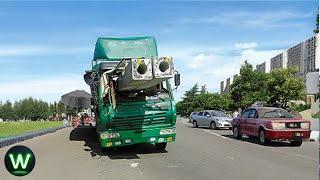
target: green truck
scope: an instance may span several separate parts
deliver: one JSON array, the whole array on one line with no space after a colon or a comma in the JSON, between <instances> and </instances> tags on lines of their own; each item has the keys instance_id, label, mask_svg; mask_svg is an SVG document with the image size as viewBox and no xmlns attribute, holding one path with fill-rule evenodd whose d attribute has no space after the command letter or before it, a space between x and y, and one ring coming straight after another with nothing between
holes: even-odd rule
<instances>
[{"instance_id":1,"label":"green truck","mask_svg":"<svg viewBox=\"0 0 320 180\"><path fill-rule=\"evenodd\" d=\"M92 69L86 72L84 76L85 82L90 86L92 97L92 109L95 114L96 128L100 141L101 147L105 148L125 146L140 143L153 143L157 149L162 150L166 148L167 142L175 142L176 134L175 126L176 122L176 110L170 81L173 79L175 87L180 86L180 74L174 69L172 57L159 57L158 54L156 42L154 37L129 37L127 38L98 38L95 47L94 56L92 62Z\"/></svg>"}]
</instances>

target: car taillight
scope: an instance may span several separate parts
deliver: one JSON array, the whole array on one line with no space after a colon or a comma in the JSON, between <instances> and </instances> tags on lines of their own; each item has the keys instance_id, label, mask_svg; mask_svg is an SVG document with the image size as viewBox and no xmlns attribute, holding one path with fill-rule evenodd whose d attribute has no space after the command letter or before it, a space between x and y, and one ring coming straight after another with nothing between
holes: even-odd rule
<instances>
[{"instance_id":1,"label":"car taillight","mask_svg":"<svg viewBox=\"0 0 320 180\"><path fill-rule=\"evenodd\" d=\"M281 130L285 129L285 123L281 123L275 122L277 123L272 122L271 125L272 125L272 129L277 130Z\"/></svg>"},{"instance_id":2,"label":"car taillight","mask_svg":"<svg viewBox=\"0 0 320 180\"><path fill-rule=\"evenodd\" d=\"M306 122L307 123L301 123L301 128L304 129L310 129L310 124Z\"/></svg>"}]
</instances>

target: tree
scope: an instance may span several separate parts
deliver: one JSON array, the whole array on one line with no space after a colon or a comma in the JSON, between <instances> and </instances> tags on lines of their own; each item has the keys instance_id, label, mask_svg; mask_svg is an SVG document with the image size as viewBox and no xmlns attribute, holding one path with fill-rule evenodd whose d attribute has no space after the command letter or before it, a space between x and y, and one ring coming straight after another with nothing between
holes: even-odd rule
<instances>
[{"instance_id":1,"label":"tree","mask_svg":"<svg viewBox=\"0 0 320 180\"><path fill-rule=\"evenodd\" d=\"M305 96L305 87L304 83L302 79L296 76L298 69L296 68L288 68L284 69L277 69L271 72L269 75L267 82L267 86L268 104L275 106L279 103L282 108L287 108L287 103L292 100L300 100L304 98Z\"/></svg>"},{"instance_id":2,"label":"tree","mask_svg":"<svg viewBox=\"0 0 320 180\"><path fill-rule=\"evenodd\" d=\"M179 114L183 116L188 116L191 112L196 111L207 109L223 110L224 111L229 110L230 102L230 96L228 95L223 95L216 93L210 93L206 91L199 94L198 87L196 83L190 90L186 91L185 96L184 96L182 101L181 101L176 104L177 112ZM204 89L203 87L202 90Z\"/></svg>"},{"instance_id":3,"label":"tree","mask_svg":"<svg viewBox=\"0 0 320 180\"><path fill-rule=\"evenodd\" d=\"M267 99L266 86L267 74L257 71L253 70L253 66L246 61L245 62L241 67L240 71L240 75L236 78L230 88L230 93L232 101L232 105L233 109L237 109L239 108L244 109L251 106L251 105L257 101L266 101Z\"/></svg>"},{"instance_id":4,"label":"tree","mask_svg":"<svg viewBox=\"0 0 320 180\"><path fill-rule=\"evenodd\" d=\"M11 102L8 100L2 105L1 109L1 113L2 117L0 117L6 120L12 120L14 117L13 107Z\"/></svg>"},{"instance_id":5,"label":"tree","mask_svg":"<svg viewBox=\"0 0 320 180\"><path fill-rule=\"evenodd\" d=\"M207 93L206 85L202 85L204 86L201 86L201 89L200 94L204 94Z\"/></svg>"},{"instance_id":6,"label":"tree","mask_svg":"<svg viewBox=\"0 0 320 180\"><path fill-rule=\"evenodd\" d=\"M199 88L197 82L191 89L185 92L182 102L178 105L179 109L177 107L177 112L182 115L188 115L193 110L192 103L194 99L198 94L199 92Z\"/></svg>"}]
</instances>

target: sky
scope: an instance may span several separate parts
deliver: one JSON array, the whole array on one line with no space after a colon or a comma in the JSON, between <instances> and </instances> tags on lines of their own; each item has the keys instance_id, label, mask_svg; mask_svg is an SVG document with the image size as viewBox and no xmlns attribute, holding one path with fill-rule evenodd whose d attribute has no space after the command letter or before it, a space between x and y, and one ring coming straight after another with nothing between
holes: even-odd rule
<instances>
[{"instance_id":1,"label":"sky","mask_svg":"<svg viewBox=\"0 0 320 180\"><path fill-rule=\"evenodd\" d=\"M94 47L97 37L156 36L159 56L170 56L174 57L175 69L181 73L181 85L174 93L175 99L180 100L186 90L190 89L194 84L205 85L209 92L219 92L220 82L237 73L242 63L246 60L255 65L268 59L312 36L318 7L318 1L244 1L182 2L147 2L0 2L0 101L9 100L13 101L32 96L36 98L51 102L60 100L61 95L77 89L89 90L82 77L85 71L91 68L91 60L93 56Z\"/></svg>"}]
</instances>

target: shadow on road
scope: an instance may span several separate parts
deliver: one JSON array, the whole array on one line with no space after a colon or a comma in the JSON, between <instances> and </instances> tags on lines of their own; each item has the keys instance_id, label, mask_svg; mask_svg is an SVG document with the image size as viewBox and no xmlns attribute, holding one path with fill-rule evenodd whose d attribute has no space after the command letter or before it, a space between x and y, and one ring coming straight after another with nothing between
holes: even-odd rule
<instances>
[{"instance_id":1,"label":"shadow on road","mask_svg":"<svg viewBox=\"0 0 320 180\"><path fill-rule=\"evenodd\" d=\"M264 146L277 147L292 147L290 143L289 142L281 141L272 141L272 142ZM242 141L250 143L256 144L260 145L259 144L258 138L254 137L244 137L238 141ZM221 135L228 138L234 139L237 140L232 136L234 135Z\"/></svg>"},{"instance_id":2,"label":"shadow on road","mask_svg":"<svg viewBox=\"0 0 320 180\"><path fill-rule=\"evenodd\" d=\"M85 145L84 151L90 152L90 154L94 159L99 158L102 156L107 156L111 159L139 159L139 154L165 153L168 151L164 150L156 150L154 145L147 143L132 145L124 147L112 148L109 149L101 148L100 145L96 131L94 127L80 127L73 129L70 133L70 138L69 136L70 141L84 141L84 147Z\"/></svg>"}]
</instances>

